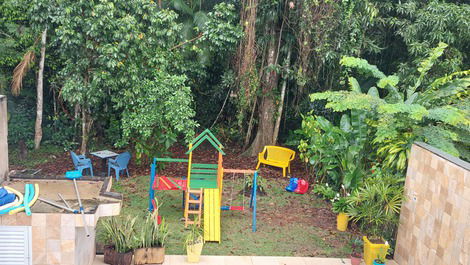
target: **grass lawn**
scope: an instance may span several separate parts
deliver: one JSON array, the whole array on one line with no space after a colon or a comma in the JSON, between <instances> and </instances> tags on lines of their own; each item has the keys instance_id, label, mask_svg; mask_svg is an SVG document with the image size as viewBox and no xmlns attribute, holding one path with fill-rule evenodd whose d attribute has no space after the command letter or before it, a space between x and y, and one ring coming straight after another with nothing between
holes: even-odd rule
<instances>
[{"instance_id":1,"label":"grass lawn","mask_svg":"<svg viewBox=\"0 0 470 265\"><path fill-rule=\"evenodd\" d=\"M301 195L285 192L284 187L287 180L267 179L267 196L258 196L258 231L254 233L251 230L251 222L252 214L249 210L241 211L223 211L221 218L222 243L218 244L210 242L204 245L203 255L252 255L275 256L313 256L336 257L347 257L350 252L349 243L350 234L346 232L339 232L334 229L336 224L334 216L329 209L329 205L312 194ZM161 205L160 213L165 219L169 226L170 233L166 250L168 254L184 254L183 245L185 233L184 223L181 219L183 215L182 204L182 191L155 191ZM125 195L121 215L143 216L147 213L148 201L148 176L141 176L129 179L125 178L114 184L114 190ZM223 205L228 205L232 194L233 205L241 205L243 179L233 180L228 178L225 182ZM249 205L249 197L245 198L245 206ZM232 192L232 183L236 183L234 187ZM329 215L325 219L322 215Z\"/></svg>"}]
</instances>

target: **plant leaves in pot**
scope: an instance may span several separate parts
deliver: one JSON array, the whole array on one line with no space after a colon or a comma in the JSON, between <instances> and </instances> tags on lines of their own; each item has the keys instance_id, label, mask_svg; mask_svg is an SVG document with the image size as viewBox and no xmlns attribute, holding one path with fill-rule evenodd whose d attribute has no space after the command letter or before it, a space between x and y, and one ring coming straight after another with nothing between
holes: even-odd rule
<instances>
[{"instance_id":1,"label":"plant leaves in pot","mask_svg":"<svg viewBox=\"0 0 470 265\"><path fill-rule=\"evenodd\" d=\"M386 256L388 252L389 249L380 248L377 254L377 257L374 259L373 264L376 265L384 265L386 262Z\"/></svg>"},{"instance_id":2,"label":"plant leaves in pot","mask_svg":"<svg viewBox=\"0 0 470 265\"><path fill-rule=\"evenodd\" d=\"M153 213L149 213L146 218L143 224L140 225L140 230L137 231L136 243L136 247L137 247L134 251L134 264L138 265L147 264L161 264L164 262L165 250L165 243L168 233L168 226L163 218L160 224L158 224L158 211L154 211Z\"/></svg>"},{"instance_id":3,"label":"plant leaves in pot","mask_svg":"<svg viewBox=\"0 0 470 265\"><path fill-rule=\"evenodd\" d=\"M104 263L107 264L113 264L115 256L116 253L114 244L112 242L112 233L113 235L112 227L103 225L103 219L100 219L100 224L98 225L97 232L97 241L102 244L103 244L103 249Z\"/></svg>"},{"instance_id":4,"label":"plant leaves in pot","mask_svg":"<svg viewBox=\"0 0 470 265\"><path fill-rule=\"evenodd\" d=\"M130 216L126 216L126 218L120 217L112 217L107 219L102 222L104 229L110 233L112 243L114 244L116 253L112 264L117 265L130 265L132 262L133 253L133 249L135 244L135 227L136 217L132 218Z\"/></svg>"},{"instance_id":5,"label":"plant leaves in pot","mask_svg":"<svg viewBox=\"0 0 470 265\"><path fill-rule=\"evenodd\" d=\"M351 253L350 257L351 261L351 265L360 265L360 264L362 260L362 253L361 255L363 245L363 241L359 238L352 238L350 241L351 249Z\"/></svg>"},{"instance_id":6,"label":"plant leaves in pot","mask_svg":"<svg viewBox=\"0 0 470 265\"><path fill-rule=\"evenodd\" d=\"M184 246L187 252L187 258L189 263L195 263L199 262L200 257L202 250L204 242L203 236L202 234L202 230L197 224L197 220L192 224L190 225L189 230L190 230L186 237L184 244Z\"/></svg>"},{"instance_id":7,"label":"plant leaves in pot","mask_svg":"<svg viewBox=\"0 0 470 265\"><path fill-rule=\"evenodd\" d=\"M337 230L342 231L346 231L348 226L349 217L347 213L349 206L349 204L347 200L347 197L341 197L332 203L332 211L336 213L337 213Z\"/></svg>"}]
</instances>

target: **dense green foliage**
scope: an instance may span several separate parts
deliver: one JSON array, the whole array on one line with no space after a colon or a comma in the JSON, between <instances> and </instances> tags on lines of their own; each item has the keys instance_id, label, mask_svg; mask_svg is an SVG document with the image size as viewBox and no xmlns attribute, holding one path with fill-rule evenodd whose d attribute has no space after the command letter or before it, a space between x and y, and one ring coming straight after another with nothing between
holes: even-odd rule
<instances>
[{"instance_id":1,"label":"dense green foliage","mask_svg":"<svg viewBox=\"0 0 470 265\"><path fill-rule=\"evenodd\" d=\"M9 95L9 144L24 151L33 147L35 108L40 101L36 96L39 49L42 31L47 33L44 79L44 115L42 142L85 152L105 146L132 150L139 162L163 154L176 142L186 143L201 128L211 127L224 141L243 146L248 154L256 154L263 145L285 143L298 147L301 159L309 166L315 186L314 191L325 199L335 201L335 208L345 208L344 201L349 201L349 212L365 231L384 231L383 236L392 238L398 209L384 210L383 201L393 197L399 206L402 183L389 180L403 177L411 145L415 141L423 141L454 155L470 161L470 107L469 102L470 70L470 5L463 1L319 0L250 0L232 1L210 0L202 1L174 0L102 0L96 1L74 0L48 1L5 0L0 3L0 92ZM9 91L16 65L23 66L22 93L16 97ZM371 197L363 202L363 196Z\"/></svg>"},{"instance_id":2,"label":"dense green foliage","mask_svg":"<svg viewBox=\"0 0 470 265\"><path fill-rule=\"evenodd\" d=\"M311 100L328 100L326 107L339 112L350 110L366 110L368 115L368 123L374 132L372 142L377 148L377 154L383 158L385 166L394 167L399 170L404 170L406 163L408 150L414 140L424 140L449 153L456 156L460 155L456 145L463 145L463 150L468 149L470 145L465 136L470 133L470 120L466 103L468 99L468 89L470 85L469 71L456 72L434 79L430 79L427 74L443 53L447 45L442 43L438 47L432 50L428 58L421 62L417 71L419 75L412 86L399 86L399 78L395 75L386 76L374 66L370 65L365 60L349 57L342 58L342 64L351 69L355 69L367 78L376 81L367 87L361 87L355 77L349 77L350 91L335 91L312 94Z\"/></svg>"},{"instance_id":3,"label":"dense green foliage","mask_svg":"<svg viewBox=\"0 0 470 265\"><path fill-rule=\"evenodd\" d=\"M403 176L411 146L417 140L427 142L451 154L468 159L470 124L468 101L470 82L470 70L456 72L438 77L428 73L432 72L447 48L447 44L439 43L417 67L414 84L408 85L401 83L398 74L386 75L375 66L362 59L344 56L340 64L347 69L348 90L329 91L311 94L311 101L326 101L326 108L342 114L339 126L335 126L324 117L309 115L304 117L301 130L296 131L300 138L299 150L302 159L314 166L315 174L321 177L319 181L332 184L331 186L319 185L313 191L326 199L333 201L333 210L347 212L354 222L359 223L363 231L386 238L393 242L401 204L403 200Z\"/></svg>"}]
</instances>

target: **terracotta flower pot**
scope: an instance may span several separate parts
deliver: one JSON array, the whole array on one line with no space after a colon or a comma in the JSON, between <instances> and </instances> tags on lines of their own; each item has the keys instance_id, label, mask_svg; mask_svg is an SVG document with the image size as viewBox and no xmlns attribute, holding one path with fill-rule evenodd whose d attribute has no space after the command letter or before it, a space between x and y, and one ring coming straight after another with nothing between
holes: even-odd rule
<instances>
[{"instance_id":1,"label":"terracotta flower pot","mask_svg":"<svg viewBox=\"0 0 470 265\"><path fill-rule=\"evenodd\" d=\"M134 250L134 264L138 265L147 264L161 264L164 262L165 252L165 248L163 247L155 247L153 248L141 248Z\"/></svg>"},{"instance_id":2,"label":"terracotta flower pot","mask_svg":"<svg viewBox=\"0 0 470 265\"><path fill-rule=\"evenodd\" d=\"M360 255L356 255L352 254L350 257L351 261L351 265L360 265L360 264L362 260Z\"/></svg>"},{"instance_id":3,"label":"terracotta flower pot","mask_svg":"<svg viewBox=\"0 0 470 265\"><path fill-rule=\"evenodd\" d=\"M116 253L115 249L113 245L105 245L103 248L104 259L104 263L109 264L113 264L114 262L115 257Z\"/></svg>"},{"instance_id":4,"label":"terracotta flower pot","mask_svg":"<svg viewBox=\"0 0 470 265\"><path fill-rule=\"evenodd\" d=\"M133 253L131 250L130 252L124 253L120 253L116 252L116 253L113 265L131 265L132 263Z\"/></svg>"}]
</instances>

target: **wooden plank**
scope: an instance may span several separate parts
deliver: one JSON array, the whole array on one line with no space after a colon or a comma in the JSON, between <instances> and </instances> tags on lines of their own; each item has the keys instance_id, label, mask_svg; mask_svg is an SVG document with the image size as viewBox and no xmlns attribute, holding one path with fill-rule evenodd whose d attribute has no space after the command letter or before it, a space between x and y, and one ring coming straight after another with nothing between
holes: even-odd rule
<instances>
[{"instance_id":1,"label":"wooden plank","mask_svg":"<svg viewBox=\"0 0 470 265\"><path fill-rule=\"evenodd\" d=\"M215 180L217 179L217 175L198 174L191 174L191 176L192 180L199 179L205 180L206 179L211 180Z\"/></svg>"},{"instance_id":2,"label":"wooden plank","mask_svg":"<svg viewBox=\"0 0 470 265\"><path fill-rule=\"evenodd\" d=\"M190 160L186 159L170 158L155 158L155 161L160 162L187 162Z\"/></svg>"},{"instance_id":3,"label":"wooden plank","mask_svg":"<svg viewBox=\"0 0 470 265\"><path fill-rule=\"evenodd\" d=\"M192 168L191 173L211 173L216 174L217 172L217 170L215 169L198 169L193 167L193 170Z\"/></svg>"},{"instance_id":4,"label":"wooden plank","mask_svg":"<svg viewBox=\"0 0 470 265\"><path fill-rule=\"evenodd\" d=\"M205 130L199 134L196 138L192 140L191 144L195 144L199 139L206 135L207 132L205 132L209 129L207 129Z\"/></svg>"},{"instance_id":5,"label":"wooden plank","mask_svg":"<svg viewBox=\"0 0 470 265\"><path fill-rule=\"evenodd\" d=\"M192 194L194 194L201 195L202 193L203 192L199 189L193 189L188 191Z\"/></svg>"},{"instance_id":6,"label":"wooden plank","mask_svg":"<svg viewBox=\"0 0 470 265\"><path fill-rule=\"evenodd\" d=\"M214 202L215 204L213 208L214 208L215 212L215 236L214 241L216 241L220 243L221 239L221 206L220 202L219 191L217 190L215 191L214 192L214 197L215 195Z\"/></svg>"},{"instance_id":7,"label":"wooden plank","mask_svg":"<svg viewBox=\"0 0 470 265\"><path fill-rule=\"evenodd\" d=\"M204 214L204 223L203 227L204 235L204 240L206 240L209 238L210 232L209 222L208 220L210 216L209 209L210 202L209 201L208 190L206 189L205 188L204 193L206 193L204 197L204 204L205 206L203 212L204 210L203 216Z\"/></svg>"},{"instance_id":8,"label":"wooden plank","mask_svg":"<svg viewBox=\"0 0 470 265\"><path fill-rule=\"evenodd\" d=\"M204 189L204 205L205 203L204 212L204 239L207 241L215 241L220 242L220 237L221 233L220 228L220 206L219 189Z\"/></svg>"},{"instance_id":9,"label":"wooden plank","mask_svg":"<svg viewBox=\"0 0 470 265\"><path fill-rule=\"evenodd\" d=\"M208 133L210 137L211 135L211 137L217 144L218 145L219 145L222 150L223 146L220 142L211 131L207 129L207 135Z\"/></svg>"},{"instance_id":10,"label":"wooden plank","mask_svg":"<svg viewBox=\"0 0 470 265\"><path fill-rule=\"evenodd\" d=\"M198 142L192 141L195 142L194 145L185 153L187 154L191 153L194 150L205 140L209 141L210 144L218 151L224 155L226 154L223 151L214 141L209 135L206 135L202 137L197 141Z\"/></svg>"},{"instance_id":11,"label":"wooden plank","mask_svg":"<svg viewBox=\"0 0 470 265\"><path fill-rule=\"evenodd\" d=\"M194 168L203 169L211 169L209 168L217 169L218 167L218 165L216 164L206 164L198 163L194 163L191 165L191 169L196 169Z\"/></svg>"},{"instance_id":12,"label":"wooden plank","mask_svg":"<svg viewBox=\"0 0 470 265\"><path fill-rule=\"evenodd\" d=\"M211 225L211 231L210 240L212 241L214 240L215 232L215 216L214 205L215 203L214 198L214 194L211 189L210 191L211 201L210 209L211 215L211 222L210 227Z\"/></svg>"},{"instance_id":13,"label":"wooden plank","mask_svg":"<svg viewBox=\"0 0 470 265\"><path fill-rule=\"evenodd\" d=\"M254 174L256 170L242 169L225 169L224 167L224 173L238 173L242 174L240 173L247 174Z\"/></svg>"},{"instance_id":14,"label":"wooden plank","mask_svg":"<svg viewBox=\"0 0 470 265\"><path fill-rule=\"evenodd\" d=\"M191 182L190 175L192 174L190 174L192 166L192 151L189 155L188 167L187 174L187 190L189 190L190 184L190 180ZM193 147L192 146L192 144L189 144L189 148Z\"/></svg>"},{"instance_id":15,"label":"wooden plank","mask_svg":"<svg viewBox=\"0 0 470 265\"><path fill-rule=\"evenodd\" d=\"M197 188L212 189L217 188L217 184L216 181L210 181L200 180L194 179L196 180L191 181L191 188Z\"/></svg>"}]
</instances>

